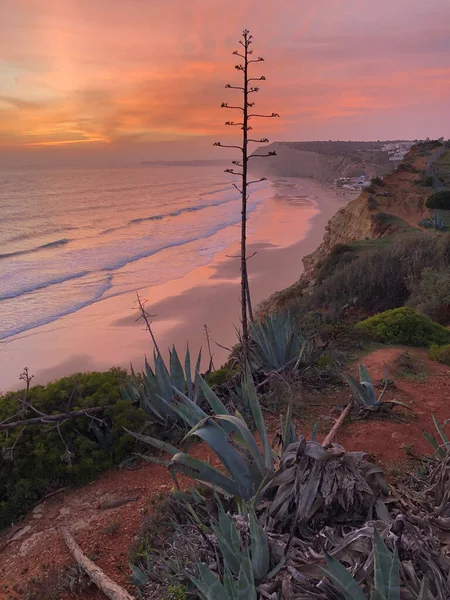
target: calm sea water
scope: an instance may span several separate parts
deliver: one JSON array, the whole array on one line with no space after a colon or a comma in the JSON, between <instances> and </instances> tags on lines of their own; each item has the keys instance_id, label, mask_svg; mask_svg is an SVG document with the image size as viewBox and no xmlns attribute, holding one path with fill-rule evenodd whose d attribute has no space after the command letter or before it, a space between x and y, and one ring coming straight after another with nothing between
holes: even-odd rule
<instances>
[{"instance_id":1,"label":"calm sea water","mask_svg":"<svg viewBox=\"0 0 450 600\"><path fill-rule=\"evenodd\" d=\"M215 254L239 236L240 201L231 179L218 167L159 167L147 166L138 168L71 170L47 170L0 171L0 340L47 323L111 296L158 284L181 277L191 270L212 260ZM252 194L249 206L250 214L270 195L270 184L262 184Z\"/></svg>"}]
</instances>

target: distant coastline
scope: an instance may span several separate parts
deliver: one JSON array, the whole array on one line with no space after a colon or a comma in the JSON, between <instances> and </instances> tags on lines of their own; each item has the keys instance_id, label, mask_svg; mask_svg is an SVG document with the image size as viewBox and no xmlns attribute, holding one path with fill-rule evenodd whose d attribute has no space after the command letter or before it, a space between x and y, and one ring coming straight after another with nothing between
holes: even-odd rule
<instances>
[{"instance_id":1,"label":"distant coastline","mask_svg":"<svg viewBox=\"0 0 450 600\"><path fill-rule=\"evenodd\" d=\"M215 166L222 166L230 163L230 160L222 159L213 159L209 160L207 159L205 160L187 160L165 161L143 161L139 164L142 166L162 166L171 167L178 166L188 167Z\"/></svg>"}]
</instances>

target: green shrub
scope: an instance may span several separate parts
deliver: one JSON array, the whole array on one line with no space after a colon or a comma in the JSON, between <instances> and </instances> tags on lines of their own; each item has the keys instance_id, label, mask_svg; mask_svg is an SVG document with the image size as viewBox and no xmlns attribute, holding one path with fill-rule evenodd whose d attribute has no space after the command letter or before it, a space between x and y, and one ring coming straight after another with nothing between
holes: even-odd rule
<instances>
[{"instance_id":1,"label":"green shrub","mask_svg":"<svg viewBox=\"0 0 450 600\"><path fill-rule=\"evenodd\" d=\"M30 425L22 431L22 427L0 432L0 441L3 451L0 455L0 529L21 516L46 493L63 486L75 486L85 484L104 470L121 462L136 450L136 440L122 429L142 429L146 414L121 398L120 386L126 374L121 368L102 373L96 372L72 375L44 386L30 387L28 400L34 407L46 414L54 414L97 406L104 407L104 411L96 415L95 419L84 417L62 421L58 429L53 425ZM0 397L0 422L12 417L21 409L20 401L25 392L10 392ZM35 413L28 413L25 418L32 417Z\"/></svg>"},{"instance_id":2,"label":"green shrub","mask_svg":"<svg viewBox=\"0 0 450 600\"><path fill-rule=\"evenodd\" d=\"M437 237L419 232L405 235L389 244L377 244L362 253L349 263L337 266L335 272L316 286L310 295L305 295L297 305L296 311L306 313L318 309L341 312L344 307L360 308L370 314L402 306L408 301L414 285L420 280L423 270L428 267L437 270L448 267L450 260L450 234L445 233Z\"/></svg>"},{"instance_id":3,"label":"green shrub","mask_svg":"<svg viewBox=\"0 0 450 600\"><path fill-rule=\"evenodd\" d=\"M377 209L379 205L377 199L373 196L369 196L367 200L367 205L368 209L372 211Z\"/></svg>"},{"instance_id":4,"label":"green shrub","mask_svg":"<svg viewBox=\"0 0 450 600\"><path fill-rule=\"evenodd\" d=\"M321 261L316 270L316 281L320 283L335 272L338 268L350 262L357 257L354 247L344 244L336 244L331 250L329 254Z\"/></svg>"},{"instance_id":5,"label":"green shrub","mask_svg":"<svg viewBox=\"0 0 450 600\"><path fill-rule=\"evenodd\" d=\"M421 185L425 187L432 187L433 185L433 176L431 175L425 175L420 183L420 185Z\"/></svg>"},{"instance_id":6,"label":"green shrub","mask_svg":"<svg viewBox=\"0 0 450 600\"><path fill-rule=\"evenodd\" d=\"M384 181L380 176L377 176L371 179L371 184L382 187L386 185Z\"/></svg>"},{"instance_id":7,"label":"green shrub","mask_svg":"<svg viewBox=\"0 0 450 600\"><path fill-rule=\"evenodd\" d=\"M236 370L231 370L231 372L229 368L222 368L211 372L207 377L207 383L212 387L219 386L225 384L229 380L232 375L236 373Z\"/></svg>"},{"instance_id":8,"label":"green shrub","mask_svg":"<svg viewBox=\"0 0 450 600\"><path fill-rule=\"evenodd\" d=\"M411 295L408 304L413 308L442 324L447 324L450 320L450 267L437 269L427 267L422 272L419 281L412 280L409 284Z\"/></svg>"},{"instance_id":9,"label":"green shrub","mask_svg":"<svg viewBox=\"0 0 450 600\"><path fill-rule=\"evenodd\" d=\"M431 209L450 210L450 190L442 190L435 193L430 196L426 202L426 206Z\"/></svg>"},{"instance_id":10,"label":"green shrub","mask_svg":"<svg viewBox=\"0 0 450 600\"><path fill-rule=\"evenodd\" d=\"M450 344L450 331L427 317L419 314L407 307L403 307L386 311L369 318L359 323L356 327L374 339L389 344L402 344L410 346L429 346L433 344L443 345Z\"/></svg>"},{"instance_id":11,"label":"green shrub","mask_svg":"<svg viewBox=\"0 0 450 600\"><path fill-rule=\"evenodd\" d=\"M440 346L433 344L430 348L428 355L429 360L437 361L450 366L450 344L444 345L445 346Z\"/></svg>"}]
</instances>

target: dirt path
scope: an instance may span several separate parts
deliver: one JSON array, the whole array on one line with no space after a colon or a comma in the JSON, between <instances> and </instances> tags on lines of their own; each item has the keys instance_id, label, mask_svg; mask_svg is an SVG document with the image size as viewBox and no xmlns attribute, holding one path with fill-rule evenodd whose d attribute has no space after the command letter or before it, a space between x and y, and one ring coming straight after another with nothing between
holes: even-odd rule
<instances>
[{"instance_id":1,"label":"dirt path","mask_svg":"<svg viewBox=\"0 0 450 600\"><path fill-rule=\"evenodd\" d=\"M1 549L11 532L7 530L0 535L0 600L11 600L23 597L23 587L28 580L40 578L53 566L70 565L74 562L66 549L59 533L59 527L67 526L75 536L83 551L99 565L110 577L133 593L129 582L128 552L136 540L145 514L151 511L152 501L172 488L172 481L165 467L155 464L147 464L136 470L119 470L108 472L91 484L78 490L72 490L48 499L41 504L22 521L14 539ZM364 450L385 467L388 473L405 465L406 450L413 448L418 453L429 453L430 449L422 434L422 429L433 431L432 412L440 422L450 418L450 367L428 361L425 350L408 350L418 373L401 378L398 373L398 358L405 350L397 348L385 348L375 351L363 359L374 381L383 377L384 363L388 366L390 379L395 379L395 387L387 391L385 400L399 400L409 405L416 413L405 421L387 420L353 421L346 424L339 433L337 441L348 450ZM308 434L314 420L322 418L322 429L331 430L330 414L337 414L332 405L342 407L349 403L349 391L343 388L329 397L317 395L311 407L314 417L309 413L300 429ZM135 501L110 508L101 508L107 503L130 497L139 497ZM272 414L268 419L270 430L276 431L279 419ZM197 457L208 458L207 450L199 446L193 450ZM100 598L99 592L93 590L88 594L83 594L81 598Z\"/></svg>"}]
</instances>

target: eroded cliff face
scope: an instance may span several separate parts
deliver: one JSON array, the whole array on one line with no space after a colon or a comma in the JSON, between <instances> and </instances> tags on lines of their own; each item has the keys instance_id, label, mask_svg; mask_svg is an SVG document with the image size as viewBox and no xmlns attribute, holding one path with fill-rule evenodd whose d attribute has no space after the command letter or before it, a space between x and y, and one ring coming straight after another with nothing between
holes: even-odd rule
<instances>
[{"instance_id":1,"label":"eroded cliff face","mask_svg":"<svg viewBox=\"0 0 450 600\"><path fill-rule=\"evenodd\" d=\"M365 148L365 143L359 143L339 142L296 143L292 142L275 142L267 146L258 148L254 154L265 154L271 151L276 151L276 156L267 159L254 157L249 164L251 171L261 176L272 177L311 177L322 183L330 183L338 177L357 176L364 174L370 177L383 174L389 172L395 166L389 161L388 154L377 147L377 143L373 144L376 148Z\"/></svg>"},{"instance_id":2,"label":"eroded cliff face","mask_svg":"<svg viewBox=\"0 0 450 600\"><path fill-rule=\"evenodd\" d=\"M302 277L303 281L311 282L314 278L314 272L316 265L328 255L333 247L339 244L347 244L355 240L368 239L372 239L380 236L380 232L376 232L376 227L373 220L373 214L368 207L368 194L364 192L359 196L337 212L330 220L326 226L323 240L319 247L312 253L303 258L304 273Z\"/></svg>"}]
</instances>

